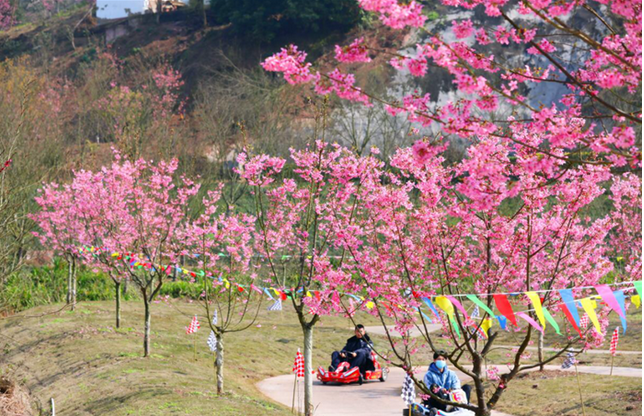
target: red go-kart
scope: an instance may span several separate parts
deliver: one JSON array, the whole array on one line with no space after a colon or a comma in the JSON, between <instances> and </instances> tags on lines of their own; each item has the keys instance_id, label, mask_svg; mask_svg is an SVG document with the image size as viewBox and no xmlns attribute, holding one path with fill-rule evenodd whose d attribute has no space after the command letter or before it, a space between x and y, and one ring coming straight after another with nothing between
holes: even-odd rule
<instances>
[{"instance_id":1,"label":"red go-kart","mask_svg":"<svg viewBox=\"0 0 644 416\"><path fill-rule=\"evenodd\" d=\"M332 382L347 384L356 382L361 385L364 381L373 380L378 380L382 382L386 381L389 372L389 368L383 368L378 361L376 353L373 350L367 363L367 370L362 374L359 369L359 367L350 368L350 364L346 361L341 363L336 370L332 372L326 370L322 367L319 367L317 373L317 378L324 384Z\"/></svg>"}]
</instances>

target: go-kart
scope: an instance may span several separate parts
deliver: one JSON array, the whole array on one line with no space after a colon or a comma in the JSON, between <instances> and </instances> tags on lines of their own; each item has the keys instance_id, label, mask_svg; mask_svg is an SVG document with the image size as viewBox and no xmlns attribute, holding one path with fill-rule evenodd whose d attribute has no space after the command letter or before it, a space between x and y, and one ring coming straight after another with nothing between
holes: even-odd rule
<instances>
[{"instance_id":1,"label":"go-kart","mask_svg":"<svg viewBox=\"0 0 644 416\"><path fill-rule=\"evenodd\" d=\"M371 351L370 357L367 361L367 367L363 374L358 367L351 368L348 362L342 362L335 371L326 371L323 367L319 367L317 373L317 378L325 385L330 382L346 384L356 382L361 385L365 381L374 380L378 380L382 382L386 381L389 370L388 368L382 368L378 360L375 352Z\"/></svg>"}]
</instances>

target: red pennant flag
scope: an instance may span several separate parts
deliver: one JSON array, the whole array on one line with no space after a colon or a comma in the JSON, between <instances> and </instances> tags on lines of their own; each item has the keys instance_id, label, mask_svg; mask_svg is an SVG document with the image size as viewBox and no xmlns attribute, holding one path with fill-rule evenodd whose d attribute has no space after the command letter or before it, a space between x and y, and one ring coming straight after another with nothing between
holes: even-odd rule
<instances>
[{"instance_id":1,"label":"red pennant flag","mask_svg":"<svg viewBox=\"0 0 644 416\"><path fill-rule=\"evenodd\" d=\"M288 298L287 294L285 292L281 292L280 295L281 300L284 301Z\"/></svg>"},{"instance_id":2,"label":"red pennant flag","mask_svg":"<svg viewBox=\"0 0 644 416\"><path fill-rule=\"evenodd\" d=\"M562 303L561 303L557 305L560 307L558 308L563 311L566 317L573 327L578 333L581 338L582 336L581 332L580 330L566 305Z\"/></svg>"},{"instance_id":3,"label":"red pennant flag","mask_svg":"<svg viewBox=\"0 0 644 416\"><path fill-rule=\"evenodd\" d=\"M518 326L515 315L508 299L506 295L502 294L493 294L496 306L500 313L508 319L514 326Z\"/></svg>"}]
</instances>

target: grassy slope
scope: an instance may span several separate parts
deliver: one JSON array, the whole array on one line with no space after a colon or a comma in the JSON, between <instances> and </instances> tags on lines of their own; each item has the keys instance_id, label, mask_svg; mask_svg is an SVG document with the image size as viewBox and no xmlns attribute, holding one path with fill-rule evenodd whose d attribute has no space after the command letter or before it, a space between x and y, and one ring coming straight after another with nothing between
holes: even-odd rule
<instances>
[{"instance_id":1,"label":"grassy slope","mask_svg":"<svg viewBox=\"0 0 644 416\"><path fill-rule=\"evenodd\" d=\"M218 399L214 393L212 357L205 346L208 330L198 332L198 361L193 360L192 338L185 335L184 330L194 313L204 315L198 306L182 301L175 301L170 304L161 303L153 305L153 357L142 359L142 305L138 302L126 302L124 306L124 328L118 331L113 330L113 304L109 302L81 302L77 311L50 314L61 306L51 306L32 309L12 318L0 320L0 344L4 349L0 359L0 368L22 383L46 409L49 398L54 396L59 413L77 415L185 415L206 414L229 415L286 415L289 411L265 398L254 386L257 381L272 376L290 372L295 351L301 344L301 333L292 312L262 312L260 316L261 327L253 327L245 332L228 335L226 341L226 388L229 393ZM535 381L530 378L516 380L501 400L500 409L517 415L528 414L522 410L529 406L533 415L576 414L573 396L576 379L563 377L548 381ZM640 410L631 397L642 397L638 380L613 377L608 381L603 377L582 375L582 385L588 392L589 405L593 403L616 414L640 414L624 410L628 405ZM324 318L315 331L315 365L328 364L328 352L339 347L351 333L349 321L338 318ZM629 319L629 334L641 333L641 313L639 327L634 316ZM620 348L637 349L626 335ZM417 365L426 365L426 352L420 352ZM372 317L360 317L365 324L377 325ZM377 344L383 347L387 342L379 337ZM33 317L44 313L51 313L40 317Z\"/></svg>"},{"instance_id":2,"label":"grassy slope","mask_svg":"<svg viewBox=\"0 0 644 416\"><path fill-rule=\"evenodd\" d=\"M152 327L153 331L153 357L142 359L142 305L137 302L125 302L123 310L124 324L122 330L113 331L113 304L109 302L80 303L77 312L65 312L27 319L16 317L0 321L0 345L4 346L1 367L28 388L43 406L53 396L60 414L77 415L186 415L203 414L234 415L287 414L286 410L270 402L257 391L254 385L259 380L290 371L295 352L300 345L301 333L292 313L261 312L261 328L251 327L248 331L229 335L226 341L226 388L230 393L218 400L214 393L212 357L205 344L209 331L203 329L197 334L198 360L194 362L192 339L183 332L193 313L202 314L199 306L184 302L162 303L153 305ZM338 348L351 333L348 322L335 318L325 318L314 334L316 344L315 363L327 363L329 351ZM61 306L49 306L30 310L18 316L31 316L54 311Z\"/></svg>"}]
</instances>

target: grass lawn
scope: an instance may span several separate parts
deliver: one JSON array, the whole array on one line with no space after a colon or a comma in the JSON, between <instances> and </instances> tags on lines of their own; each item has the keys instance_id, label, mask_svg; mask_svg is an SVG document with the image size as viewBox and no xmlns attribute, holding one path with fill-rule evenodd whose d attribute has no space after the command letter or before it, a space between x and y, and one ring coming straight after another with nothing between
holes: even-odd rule
<instances>
[{"instance_id":1,"label":"grass lawn","mask_svg":"<svg viewBox=\"0 0 644 416\"><path fill-rule=\"evenodd\" d=\"M543 373L527 373L512 382L499 403L498 410L518 416L553 415L582 415L582 411L577 378L574 373L555 371L547 371ZM580 382L587 416L600 415L642 415L642 396L641 379L622 377L609 377L584 374L580 374Z\"/></svg>"},{"instance_id":2,"label":"grass lawn","mask_svg":"<svg viewBox=\"0 0 644 416\"><path fill-rule=\"evenodd\" d=\"M60 415L288 415L290 410L272 402L256 389L255 383L265 378L290 372L296 350L301 346L301 332L294 314L287 310L280 312L261 311L258 324L244 332L228 334L225 339L225 377L227 394L217 398L213 378L213 358L205 344L209 333L202 310L198 305L184 301L154 304L152 312L152 358L142 359L143 306L140 301L131 301L123 304L123 329L113 329L113 302L86 302L79 304L76 311L55 313L62 305L35 308L0 321L0 372L13 378L31 393L35 410L43 409L46 415L49 411L49 399L53 397ZM516 380L502 398L499 409L519 416L525 403L535 404L530 395L540 393L549 406L561 404L562 408L532 407L531 415L577 414L574 378L562 383L567 376L550 381L538 381L539 389L533 389L534 380ZM640 380L614 377L608 381L583 374L582 383L589 392L589 405L613 406L616 411L631 403L624 394L641 394ZM350 320L325 316L315 328L314 366L328 364L330 352L341 347L352 333ZM185 334L185 329L194 313L199 315L203 328L197 335L197 362L193 358L193 337ZM418 366L427 366L430 353L425 346L416 357ZM370 325L378 324L372 316L360 316L357 320ZM375 337L377 346L384 347L388 344L383 337ZM629 319L629 334L636 331L635 323Z\"/></svg>"}]
</instances>

